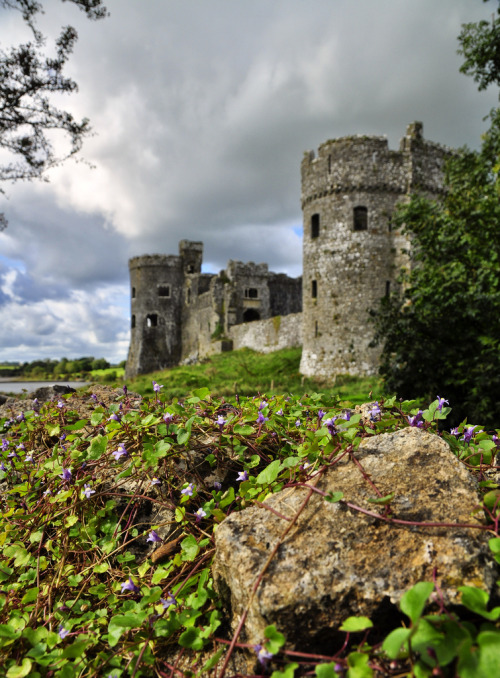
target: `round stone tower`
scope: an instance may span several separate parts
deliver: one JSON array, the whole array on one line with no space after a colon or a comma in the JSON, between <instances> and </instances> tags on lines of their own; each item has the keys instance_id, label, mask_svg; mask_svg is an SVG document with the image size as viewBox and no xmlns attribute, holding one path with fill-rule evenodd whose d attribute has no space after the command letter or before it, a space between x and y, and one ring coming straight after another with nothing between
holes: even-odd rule
<instances>
[{"instance_id":1,"label":"round stone tower","mask_svg":"<svg viewBox=\"0 0 500 678\"><path fill-rule=\"evenodd\" d=\"M303 347L301 370L304 375L330 378L341 373L364 375L377 373L380 350L369 346L374 333L369 321L369 310L376 307L381 297L393 290L399 269L404 262L400 251L406 243L401 236L391 231L391 216L397 203L408 199L409 194L418 190L435 198L443 191L443 163L449 151L443 147L423 140L421 122L410 124L398 151L390 151L386 137L354 136L327 141L320 146L317 157L311 152L305 154L301 167L303 224Z\"/></svg>"},{"instance_id":2,"label":"round stone tower","mask_svg":"<svg viewBox=\"0 0 500 678\"><path fill-rule=\"evenodd\" d=\"M139 374L146 373L178 364L181 354L181 314L184 302L184 274L182 257L177 256L145 255L129 259L131 291L131 339L126 370L126 378L131 378Z\"/></svg>"}]
</instances>

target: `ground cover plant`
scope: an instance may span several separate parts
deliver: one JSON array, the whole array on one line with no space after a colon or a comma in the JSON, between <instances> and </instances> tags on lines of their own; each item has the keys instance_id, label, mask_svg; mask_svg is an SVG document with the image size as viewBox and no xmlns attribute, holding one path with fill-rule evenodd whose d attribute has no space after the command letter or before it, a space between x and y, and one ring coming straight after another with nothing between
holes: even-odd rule
<instances>
[{"instance_id":1,"label":"ground cover plant","mask_svg":"<svg viewBox=\"0 0 500 678\"><path fill-rule=\"evenodd\" d=\"M467 621L441 606L426 606L438 582L421 582L402 597L400 605L408 623L389 634L382 643L370 645L371 620L356 616L344 620L345 644L332 648L331 657L289 651L280 629L269 626L260 645L248 649L259 668L254 674L229 673L231 655L246 648L228 629L210 576L216 526L230 513L264 500L268 494L309 481L344 453L354 454L362 438L409 426L436 432L450 411L441 397L422 412L413 401L398 402L395 398L371 403L366 417L335 397L322 394L237 397L230 402L212 395L207 387L198 389L183 401L165 398L163 385L153 382L153 398L141 400L124 390L106 404L102 393L73 394L39 407L36 402L15 417L0 420L2 459L0 463L2 514L0 521L0 661L7 678L99 676L213 676L246 675L290 678L308 674L318 678L388 676L455 676L481 678L500 674L500 607L489 608L488 592L471 587L461 589ZM487 518L477 526L490 532L491 557L500 562L499 507L500 489L487 475L496 457L499 430L488 434L479 427L463 424L443 434L453 452L479 477L484 495L481 510ZM375 502L373 514L386 521L390 495ZM344 497L330 494L324 500L342 503Z\"/></svg>"}]
</instances>

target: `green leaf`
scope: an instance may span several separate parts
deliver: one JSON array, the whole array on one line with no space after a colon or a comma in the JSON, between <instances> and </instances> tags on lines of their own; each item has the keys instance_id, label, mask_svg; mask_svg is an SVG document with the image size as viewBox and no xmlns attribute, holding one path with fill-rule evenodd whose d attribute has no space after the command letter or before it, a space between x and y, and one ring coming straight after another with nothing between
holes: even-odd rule
<instances>
[{"instance_id":1,"label":"green leaf","mask_svg":"<svg viewBox=\"0 0 500 678\"><path fill-rule=\"evenodd\" d=\"M497 621L500 617L500 607L497 607L490 611L487 610L487 606L489 601L489 594L484 590L468 586L462 586L457 588L461 592L462 596L461 600L462 604L470 610L491 621Z\"/></svg>"},{"instance_id":2,"label":"green leaf","mask_svg":"<svg viewBox=\"0 0 500 678\"><path fill-rule=\"evenodd\" d=\"M88 640L77 640L63 650L62 657L67 658L75 659L82 656L85 652L88 647L93 643Z\"/></svg>"},{"instance_id":3,"label":"green leaf","mask_svg":"<svg viewBox=\"0 0 500 678\"><path fill-rule=\"evenodd\" d=\"M434 588L434 584L430 582L420 582L416 584L402 596L400 603L401 610L410 618L414 625L420 617L425 606L427 600Z\"/></svg>"},{"instance_id":4,"label":"green leaf","mask_svg":"<svg viewBox=\"0 0 500 678\"><path fill-rule=\"evenodd\" d=\"M246 436L250 435L254 433L254 429L252 426L248 425L240 425L238 424L234 426L233 431L234 433L239 435Z\"/></svg>"},{"instance_id":5,"label":"green leaf","mask_svg":"<svg viewBox=\"0 0 500 678\"><path fill-rule=\"evenodd\" d=\"M196 675L197 678L204 678L211 669L215 667L224 653L226 648L220 648L204 665Z\"/></svg>"},{"instance_id":6,"label":"green leaf","mask_svg":"<svg viewBox=\"0 0 500 678\"><path fill-rule=\"evenodd\" d=\"M88 459L99 459L106 451L108 440L107 436L98 435L93 438L89 448L88 455Z\"/></svg>"},{"instance_id":7,"label":"green leaf","mask_svg":"<svg viewBox=\"0 0 500 678\"><path fill-rule=\"evenodd\" d=\"M281 465L281 460L275 460L268 465L265 469L258 474L256 481L259 484L270 484L275 480L279 473Z\"/></svg>"},{"instance_id":8,"label":"green leaf","mask_svg":"<svg viewBox=\"0 0 500 678\"><path fill-rule=\"evenodd\" d=\"M24 678L25 676L29 676L32 671L32 663L30 659L24 658L21 665L18 665L10 667L6 674L6 678Z\"/></svg>"},{"instance_id":9,"label":"green leaf","mask_svg":"<svg viewBox=\"0 0 500 678\"><path fill-rule=\"evenodd\" d=\"M190 627L183 632L179 638L178 643L181 647L190 648L198 651L202 649L204 645L203 638L200 637L200 630L196 627Z\"/></svg>"},{"instance_id":10,"label":"green leaf","mask_svg":"<svg viewBox=\"0 0 500 678\"><path fill-rule=\"evenodd\" d=\"M186 429L179 429L177 435L177 443L180 445L185 445L189 440L191 435L191 431Z\"/></svg>"},{"instance_id":11,"label":"green leaf","mask_svg":"<svg viewBox=\"0 0 500 678\"><path fill-rule=\"evenodd\" d=\"M372 498L368 498L368 502L373 503L379 505L387 505L391 503L394 498L394 492L389 493L389 494L382 497Z\"/></svg>"},{"instance_id":12,"label":"green leaf","mask_svg":"<svg viewBox=\"0 0 500 678\"><path fill-rule=\"evenodd\" d=\"M340 631L351 632L357 632L365 630L373 627L372 621L368 618L364 616L351 616L344 621L340 627Z\"/></svg>"},{"instance_id":13,"label":"green leaf","mask_svg":"<svg viewBox=\"0 0 500 678\"><path fill-rule=\"evenodd\" d=\"M108 625L108 642L111 647L114 647L118 642L122 634L125 633L128 629L137 628L141 626L148 612L142 612L140 613L125 615L116 615L112 617Z\"/></svg>"},{"instance_id":14,"label":"green leaf","mask_svg":"<svg viewBox=\"0 0 500 678\"><path fill-rule=\"evenodd\" d=\"M36 601L37 598L39 593L39 587L34 587L36 588L28 589L24 595L21 600L21 602L26 604L31 602Z\"/></svg>"},{"instance_id":15,"label":"green leaf","mask_svg":"<svg viewBox=\"0 0 500 678\"><path fill-rule=\"evenodd\" d=\"M81 419L74 423L63 427L65 431L75 431L83 429L88 423L88 420L84 419Z\"/></svg>"},{"instance_id":16,"label":"green leaf","mask_svg":"<svg viewBox=\"0 0 500 678\"><path fill-rule=\"evenodd\" d=\"M285 636L281 633L277 631L275 625L268 625L264 631L264 635L267 640L266 645L266 649L274 655L278 653L280 649L285 643Z\"/></svg>"},{"instance_id":17,"label":"green leaf","mask_svg":"<svg viewBox=\"0 0 500 678\"><path fill-rule=\"evenodd\" d=\"M93 571L96 573L103 573L108 571L109 569L109 565L106 561L102 563L98 564L95 566Z\"/></svg>"},{"instance_id":18,"label":"green leaf","mask_svg":"<svg viewBox=\"0 0 500 678\"><path fill-rule=\"evenodd\" d=\"M91 416L90 422L93 427L100 425L104 418L104 413L102 412L94 411Z\"/></svg>"},{"instance_id":19,"label":"green leaf","mask_svg":"<svg viewBox=\"0 0 500 678\"><path fill-rule=\"evenodd\" d=\"M201 400L205 400L210 395L210 391L208 388L204 387L200 388L193 391L193 395L200 399Z\"/></svg>"},{"instance_id":20,"label":"green leaf","mask_svg":"<svg viewBox=\"0 0 500 678\"><path fill-rule=\"evenodd\" d=\"M357 652L352 652L347 657L348 665L347 678L373 678L373 672L369 665L369 656L365 654Z\"/></svg>"},{"instance_id":21,"label":"green leaf","mask_svg":"<svg viewBox=\"0 0 500 678\"><path fill-rule=\"evenodd\" d=\"M477 642L479 646L479 660L477 670L476 678L491 678L494 676L500 676L500 631L496 630L488 630L478 633Z\"/></svg>"},{"instance_id":22,"label":"green leaf","mask_svg":"<svg viewBox=\"0 0 500 678\"><path fill-rule=\"evenodd\" d=\"M283 671L276 670L271 674L271 678L293 678L295 671L299 668L299 664L294 662L289 664L284 667Z\"/></svg>"},{"instance_id":23,"label":"green leaf","mask_svg":"<svg viewBox=\"0 0 500 678\"><path fill-rule=\"evenodd\" d=\"M193 561L199 553L199 546L194 536L189 534L181 543L182 555L182 561Z\"/></svg>"},{"instance_id":24,"label":"green leaf","mask_svg":"<svg viewBox=\"0 0 500 678\"><path fill-rule=\"evenodd\" d=\"M49 436L53 437L57 437L60 435L60 426L57 422L56 424L48 422L45 424L45 428Z\"/></svg>"},{"instance_id":25,"label":"green leaf","mask_svg":"<svg viewBox=\"0 0 500 678\"><path fill-rule=\"evenodd\" d=\"M398 628L389 633L389 635L384 639L382 647L383 649L391 659L396 659L402 650L402 648L407 648L407 642L412 632L412 629L406 628Z\"/></svg>"},{"instance_id":26,"label":"green leaf","mask_svg":"<svg viewBox=\"0 0 500 678\"><path fill-rule=\"evenodd\" d=\"M330 492L324 497L326 501L330 502L331 503L336 503L341 500L344 496L344 493L340 491L336 491L338 492Z\"/></svg>"},{"instance_id":27,"label":"green leaf","mask_svg":"<svg viewBox=\"0 0 500 678\"><path fill-rule=\"evenodd\" d=\"M338 678L338 674L335 670L335 664L333 663L323 664L317 664L315 670L315 674L317 678Z\"/></svg>"}]
</instances>

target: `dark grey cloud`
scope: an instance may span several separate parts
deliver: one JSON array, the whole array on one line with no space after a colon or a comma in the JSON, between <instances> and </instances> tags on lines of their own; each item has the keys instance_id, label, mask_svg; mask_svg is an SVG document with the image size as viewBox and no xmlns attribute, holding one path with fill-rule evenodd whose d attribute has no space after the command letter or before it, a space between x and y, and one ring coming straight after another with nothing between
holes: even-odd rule
<instances>
[{"instance_id":1,"label":"dark grey cloud","mask_svg":"<svg viewBox=\"0 0 500 678\"><path fill-rule=\"evenodd\" d=\"M69 66L81 89L77 95L61 100L77 117L90 116L96 135L87 142L83 155L97 167L69 163L51 173L51 184L15 187L4 207L11 221L8 231L0 235L0 254L23 265L17 275L5 271L12 296L0 298L12 316L0 331L0 358L14 359L16 351L59 355L97 354L125 358L128 335L127 257L145 253L176 252L181 237L204 241L206 266L217 272L230 258L269 263L270 269L297 275L301 270L300 213L300 163L304 151L315 148L327 139L356 133L386 135L395 149L409 122L422 120L426 138L451 146L476 146L487 124L482 118L496 102L497 92L478 93L472 80L460 74L457 37L462 23L489 17L493 7L468 0L309 0L254 0L244 3L227 0L139 3L134 0L106 0L112 15L103 22L88 22L71 3L48 0L41 26L49 35L57 35L57 27L73 22L81 36ZM5 35L17 40L24 29L9 15Z\"/></svg>"}]
</instances>

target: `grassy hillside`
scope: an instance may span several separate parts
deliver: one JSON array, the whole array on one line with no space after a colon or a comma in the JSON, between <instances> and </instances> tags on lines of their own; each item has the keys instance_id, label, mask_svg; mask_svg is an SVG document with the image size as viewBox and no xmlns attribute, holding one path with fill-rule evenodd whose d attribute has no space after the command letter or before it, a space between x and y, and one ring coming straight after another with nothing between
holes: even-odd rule
<instances>
[{"instance_id":1,"label":"grassy hillside","mask_svg":"<svg viewBox=\"0 0 500 678\"><path fill-rule=\"evenodd\" d=\"M365 402L371 398L375 399L383 394L382 381L377 376L360 378L342 375L328 382L305 378L299 372L301 348L290 348L267 354L261 354L249 349L243 349L216 355L197 365L182 366L141 376L126 383L129 389L145 395L153 395L152 379L163 385L162 394L168 399L174 397L182 397L194 389L207 387L214 396L252 395L266 393L267 395L292 393L297 394L319 392L329 395L338 395L355 403Z\"/></svg>"}]
</instances>

